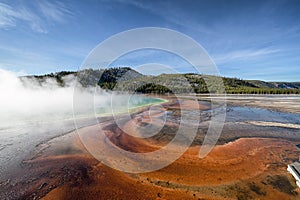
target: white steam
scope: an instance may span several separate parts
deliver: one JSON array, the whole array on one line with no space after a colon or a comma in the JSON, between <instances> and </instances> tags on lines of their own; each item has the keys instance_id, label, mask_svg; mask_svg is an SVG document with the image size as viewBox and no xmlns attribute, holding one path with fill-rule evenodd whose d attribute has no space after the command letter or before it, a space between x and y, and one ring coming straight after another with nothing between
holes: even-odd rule
<instances>
[{"instance_id":1,"label":"white steam","mask_svg":"<svg viewBox=\"0 0 300 200\"><path fill-rule=\"evenodd\" d=\"M88 88L79 86L75 87L76 77L70 74L62 77L64 84L63 88L54 78L49 77L41 80L34 78L21 78L15 73L0 69L0 160L0 182L10 178L14 170L18 170L20 164L24 158L30 157L36 146L52 139L79 128L99 123L98 115L109 114L112 112L112 106L114 109L114 113L121 112L126 112L126 108L149 104L149 98L144 98L140 96L128 95L123 95L105 92L99 88L92 87ZM114 102L114 107L110 104Z\"/></svg>"},{"instance_id":2,"label":"white steam","mask_svg":"<svg viewBox=\"0 0 300 200\"><path fill-rule=\"evenodd\" d=\"M22 78L22 80L18 77L16 73L0 69L0 92L1 96L0 101L0 127L5 126L22 123L25 123L29 121L46 121L68 119L73 116L73 102L74 86L76 78L74 75L68 75L62 78L66 84L63 88L58 84L54 78L47 78L40 82L34 78ZM102 105L107 105L109 102L109 96L104 93L95 96L95 104ZM84 105L85 99L91 99L91 95L95 95L90 90L82 90L79 101ZM95 105L90 105L89 109Z\"/></svg>"}]
</instances>

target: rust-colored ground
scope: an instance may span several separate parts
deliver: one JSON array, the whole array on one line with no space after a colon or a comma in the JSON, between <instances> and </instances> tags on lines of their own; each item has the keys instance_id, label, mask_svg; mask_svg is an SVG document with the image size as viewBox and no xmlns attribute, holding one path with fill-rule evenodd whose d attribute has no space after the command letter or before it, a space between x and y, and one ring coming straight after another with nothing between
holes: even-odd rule
<instances>
[{"instance_id":1,"label":"rust-colored ground","mask_svg":"<svg viewBox=\"0 0 300 200\"><path fill-rule=\"evenodd\" d=\"M208 156L202 159L198 158L199 146L192 146L186 151L183 156L167 167L151 173L133 174L121 172L110 168L102 164L91 156L85 149L76 133L72 133L65 137L55 139L45 145L33 159L24 163L25 169L32 179L24 196L25 199L42 198L46 200L69 199L187 199L270 199L278 200L289 199L300 199L299 190L296 186L293 178L286 170L287 165L298 159L299 153L295 146L297 142L283 139L267 138L242 138L224 145L217 145ZM112 142L125 149L136 152L146 152L155 150L163 145L152 140L137 139L124 133L109 122L106 134ZM99 139L103 142L96 131L91 139ZM190 103L186 103L186 109L193 109ZM20 183L16 188L24 187L24 183ZM150 120L145 115L145 122ZM173 103L172 109L177 108Z\"/></svg>"},{"instance_id":2,"label":"rust-colored ground","mask_svg":"<svg viewBox=\"0 0 300 200\"><path fill-rule=\"evenodd\" d=\"M71 168L74 173L72 177L46 195L43 199L153 199L265 199L295 199L299 198L293 179L286 171L286 163L296 158L298 151L294 148L295 143L279 139L243 138L229 144L215 147L211 153L203 159L197 158L198 152L198 147L192 147L179 159L169 166L158 171L144 174L128 174L114 170L99 163L87 154L82 155L54 156L33 161L39 163L45 162L52 166L69 163L66 169ZM77 163L81 165L81 168L71 167ZM82 148L82 146L78 145L72 148ZM59 173L58 177L64 175Z\"/></svg>"}]
</instances>

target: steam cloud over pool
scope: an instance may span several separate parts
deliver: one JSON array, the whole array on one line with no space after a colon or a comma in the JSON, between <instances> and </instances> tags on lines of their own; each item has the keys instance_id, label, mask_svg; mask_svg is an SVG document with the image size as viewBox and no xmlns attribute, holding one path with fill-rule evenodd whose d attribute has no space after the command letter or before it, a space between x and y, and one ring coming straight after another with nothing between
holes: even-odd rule
<instances>
[{"instance_id":1,"label":"steam cloud over pool","mask_svg":"<svg viewBox=\"0 0 300 200\"><path fill-rule=\"evenodd\" d=\"M8 171L19 166L23 159L33 151L37 145L50 139L67 133L75 129L73 118L74 87L76 79L75 75L68 75L63 77L65 84L63 87L56 82L55 78L46 78L41 81L33 77L18 77L19 74L0 69L0 90L1 94L0 103L0 108L1 112L0 119L0 180L1 181L9 176ZM87 88L79 87L80 95L76 96L76 101L83 105L80 111L80 115L74 115L81 118L76 125L77 128L89 125L95 123L95 116L111 114L111 106L112 98L118 99L117 104L114 107L114 112L125 112L132 108L149 104L162 102L162 100L154 98L150 98L139 96L130 96L125 94L121 95L103 91L94 87ZM93 104L89 105L91 99L93 99Z\"/></svg>"}]
</instances>

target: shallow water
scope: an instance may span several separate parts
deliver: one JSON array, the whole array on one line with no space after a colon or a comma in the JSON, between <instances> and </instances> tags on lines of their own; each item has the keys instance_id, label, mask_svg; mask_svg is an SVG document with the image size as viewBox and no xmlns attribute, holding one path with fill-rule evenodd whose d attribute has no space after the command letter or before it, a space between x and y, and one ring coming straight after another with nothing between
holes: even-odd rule
<instances>
[{"instance_id":1,"label":"shallow water","mask_svg":"<svg viewBox=\"0 0 300 200\"><path fill-rule=\"evenodd\" d=\"M296 124L300 124L300 114L289 113L274 111L262 108L234 106L228 106L228 110L226 116L226 121L229 122L233 122L254 121L261 121L274 122L289 123Z\"/></svg>"}]
</instances>

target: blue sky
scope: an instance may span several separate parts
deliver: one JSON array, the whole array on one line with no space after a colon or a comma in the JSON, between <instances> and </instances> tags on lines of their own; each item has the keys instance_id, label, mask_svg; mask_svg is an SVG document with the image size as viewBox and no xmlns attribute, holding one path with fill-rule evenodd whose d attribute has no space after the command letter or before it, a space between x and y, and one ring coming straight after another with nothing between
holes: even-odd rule
<instances>
[{"instance_id":1,"label":"blue sky","mask_svg":"<svg viewBox=\"0 0 300 200\"><path fill-rule=\"evenodd\" d=\"M67 1L43 0L0 0L0 68L31 74L41 74L63 70L77 70L90 51L101 42L114 34L134 28L147 27L163 27L179 31L191 37L204 47L217 65L221 75L246 79L258 79L270 81L300 81L300 1L296 0L279 1L275 0L265 1L249 1L243 0L233 1L211 0L177 1L173 0L167 1L107 0ZM168 56L155 52L145 59L140 56L131 56L131 59L124 59L115 63L136 66L151 61L176 66L179 71L186 72L186 68L180 67L182 63L179 59L172 59Z\"/></svg>"}]
</instances>

